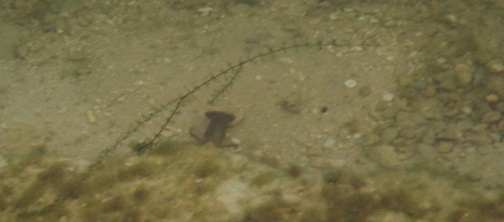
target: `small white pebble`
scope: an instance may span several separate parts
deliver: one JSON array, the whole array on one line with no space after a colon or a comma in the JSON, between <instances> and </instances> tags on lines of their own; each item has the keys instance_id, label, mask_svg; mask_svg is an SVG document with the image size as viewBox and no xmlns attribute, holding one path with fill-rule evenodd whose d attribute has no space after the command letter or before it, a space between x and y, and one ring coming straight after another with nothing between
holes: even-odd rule
<instances>
[{"instance_id":1,"label":"small white pebble","mask_svg":"<svg viewBox=\"0 0 504 222\"><path fill-rule=\"evenodd\" d=\"M232 137L234 138L231 138L231 142L234 144L239 145L241 143L240 139L236 138Z\"/></svg>"},{"instance_id":2,"label":"small white pebble","mask_svg":"<svg viewBox=\"0 0 504 222\"><path fill-rule=\"evenodd\" d=\"M384 101L389 102L390 102L394 99L395 95L392 93L385 93L382 98Z\"/></svg>"},{"instance_id":3,"label":"small white pebble","mask_svg":"<svg viewBox=\"0 0 504 222\"><path fill-rule=\"evenodd\" d=\"M324 142L323 147L325 148L329 148L333 147L336 141L335 139L331 138L329 139L328 139Z\"/></svg>"},{"instance_id":4,"label":"small white pebble","mask_svg":"<svg viewBox=\"0 0 504 222\"><path fill-rule=\"evenodd\" d=\"M357 85L357 81L353 79L347 79L344 83L346 87L351 88L355 88Z\"/></svg>"},{"instance_id":5,"label":"small white pebble","mask_svg":"<svg viewBox=\"0 0 504 222\"><path fill-rule=\"evenodd\" d=\"M363 49L363 47L361 46L353 46L352 49L354 51L362 51Z\"/></svg>"},{"instance_id":6,"label":"small white pebble","mask_svg":"<svg viewBox=\"0 0 504 222\"><path fill-rule=\"evenodd\" d=\"M356 10L352 8L347 8L349 7L343 9L344 12L353 12Z\"/></svg>"},{"instance_id":7,"label":"small white pebble","mask_svg":"<svg viewBox=\"0 0 504 222\"><path fill-rule=\"evenodd\" d=\"M469 114L473 111L472 108L473 107L467 106L466 106L462 108L462 110L465 114Z\"/></svg>"},{"instance_id":8,"label":"small white pebble","mask_svg":"<svg viewBox=\"0 0 504 222\"><path fill-rule=\"evenodd\" d=\"M215 10L211 7L201 7L203 8L199 8L197 11L203 16L207 16Z\"/></svg>"},{"instance_id":9,"label":"small white pebble","mask_svg":"<svg viewBox=\"0 0 504 222\"><path fill-rule=\"evenodd\" d=\"M169 58L165 57L164 59L163 57L163 62L168 64L172 64L172 60Z\"/></svg>"},{"instance_id":10,"label":"small white pebble","mask_svg":"<svg viewBox=\"0 0 504 222\"><path fill-rule=\"evenodd\" d=\"M96 116L92 110L88 110L87 112L86 110L86 114L89 122L91 123L95 123L97 120Z\"/></svg>"},{"instance_id":11,"label":"small white pebble","mask_svg":"<svg viewBox=\"0 0 504 222\"><path fill-rule=\"evenodd\" d=\"M451 24L456 24L458 21L457 17L455 15L451 14L447 15L445 17L446 20L447 18L448 22L453 23Z\"/></svg>"},{"instance_id":12,"label":"small white pebble","mask_svg":"<svg viewBox=\"0 0 504 222\"><path fill-rule=\"evenodd\" d=\"M330 20L337 20L339 18L337 13L331 13L329 16Z\"/></svg>"},{"instance_id":13,"label":"small white pebble","mask_svg":"<svg viewBox=\"0 0 504 222\"><path fill-rule=\"evenodd\" d=\"M504 71L504 64L496 62L494 63L493 63L489 65L492 72L497 73L499 73Z\"/></svg>"},{"instance_id":14,"label":"small white pebble","mask_svg":"<svg viewBox=\"0 0 504 222\"><path fill-rule=\"evenodd\" d=\"M294 62L292 59L284 57L280 58L279 57L279 61L284 64L293 64Z\"/></svg>"}]
</instances>

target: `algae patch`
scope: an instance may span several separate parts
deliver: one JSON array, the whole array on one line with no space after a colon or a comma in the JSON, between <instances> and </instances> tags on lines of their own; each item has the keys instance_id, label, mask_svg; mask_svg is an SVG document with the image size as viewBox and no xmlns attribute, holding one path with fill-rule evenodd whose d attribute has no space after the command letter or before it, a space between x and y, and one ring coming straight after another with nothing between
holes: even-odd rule
<instances>
[{"instance_id":1,"label":"algae patch","mask_svg":"<svg viewBox=\"0 0 504 222\"><path fill-rule=\"evenodd\" d=\"M504 193L477 190L472 183L454 175L447 176L447 172L430 172L428 168L381 172L365 177L358 176L351 172L338 169L331 169L322 173L295 165L276 167L264 164L213 146L198 147L164 142L150 152L131 158L115 156L105 163L87 180L75 187L75 182L86 167L67 160L56 159L43 155L37 155L38 160L12 162L3 167L0 173L0 193L3 197L0 201L0 218L5 221L24 221L19 215L27 211L37 209L53 201L60 195L69 195L66 201L46 214L32 219L43 221L56 221L65 219L69 221L260 221L298 221L302 222L319 221L386 221L392 219L399 221L453 221L500 220L504 219L502 208L504 201Z\"/></svg>"}]
</instances>

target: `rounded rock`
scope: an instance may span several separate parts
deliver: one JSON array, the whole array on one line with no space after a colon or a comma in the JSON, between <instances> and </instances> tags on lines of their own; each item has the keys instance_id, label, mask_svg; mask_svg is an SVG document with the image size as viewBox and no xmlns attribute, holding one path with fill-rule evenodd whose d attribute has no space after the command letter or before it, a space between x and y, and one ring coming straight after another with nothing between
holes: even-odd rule
<instances>
[{"instance_id":1,"label":"rounded rock","mask_svg":"<svg viewBox=\"0 0 504 222\"><path fill-rule=\"evenodd\" d=\"M487 64L489 69L494 73L500 73L504 72L504 64L498 61L494 60L492 61L491 61Z\"/></svg>"},{"instance_id":2,"label":"rounded rock","mask_svg":"<svg viewBox=\"0 0 504 222\"><path fill-rule=\"evenodd\" d=\"M479 147L482 147L487 146L492 144L493 142L492 138L482 133L480 134L478 134L471 137L472 142Z\"/></svg>"},{"instance_id":3,"label":"rounded rock","mask_svg":"<svg viewBox=\"0 0 504 222\"><path fill-rule=\"evenodd\" d=\"M356 80L352 79L347 79L344 83L346 87L351 88L355 88L357 85L358 84Z\"/></svg>"},{"instance_id":4,"label":"rounded rock","mask_svg":"<svg viewBox=\"0 0 504 222\"><path fill-rule=\"evenodd\" d=\"M420 155L424 157L425 158L429 159L434 157L435 156L435 152L433 147L432 146L432 145L425 143L420 143L417 148Z\"/></svg>"},{"instance_id":5,"label":"rounded rock","mask_svg":"<svg viewBox=\"0 0 504 222\"><path fill-rule=\"evenodd\" d=\"M381 136L381 142L384 143L390 143L394 141L397 138L399 131L396 127L389 127L382 131Z\"/></svg>"},{"instance_id":6,"label":"rounded rock","mask_svg":"<svg viewBox=\"0 0 504 222\"><path fill-rule=\"evenodd\" d=\"M395 150L395 147L388 145L380 145L369 148L367 154L369 158L381 166L389 168L398 166L400 164L400 160L398 154Z\"/></svg>"},{"instance_id":7,"label":"rounded rock","mask_svg":"<svg viewBox=\"0 0 504 222\"><path fill-rule=\"evenodd\" d=\"M497 111L492 111L485 113L482 118L481 122L486 123L491 123L498 122L502 117L501 113Z\"/></svg>"},{"instance_id":8,"label":"rounded rock","mask_svg":"<svg viewBox=\"0 0 504 222\"><path fill-rule=\"evenodd\" d=\"M382 98L384 101L389 102L390 102L394 99L395 95L392 93L385 93Z\"/></svg>"},{"instance_id":9,"label":"rounded rock","mask_svg":"<svg viewBox=\"0 0 504 222\"><path fill-rule=\"evenodd\" d=\"M451 142L441 142L437 147L438 152L446 154L447 153L451 152L453 149L453 143Z\"/></svg>"},{"instance_id":10,"label":"rounded rock","mask_svg":"<svg viewBox=\"0 0 504 222\"><path fill-rule=\"evenodd\" d=\"M456 75L458 84L461 86L466 86L470 84L468 83L471 83L473 79L473 77L472 73L468 72L458 72Z\"/></svg>"},{"instance_id":11,"label":"rounded rock","mask_svg":"<svg viewBox=\"0 0 504 222\"><path fill-rule=\"evenodd\" d=\"M495 94L490 94L486 96L485 99L487 103L491 104L495 104L499 102L500 100L499 96Z\"/></svg>"}]
</instances>

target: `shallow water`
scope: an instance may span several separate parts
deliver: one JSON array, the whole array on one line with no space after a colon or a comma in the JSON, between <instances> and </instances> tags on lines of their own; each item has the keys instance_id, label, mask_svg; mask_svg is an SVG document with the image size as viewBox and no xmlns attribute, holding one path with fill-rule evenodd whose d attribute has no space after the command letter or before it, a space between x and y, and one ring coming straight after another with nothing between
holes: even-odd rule
<instances>
[{"instance_id":1,"label":"shallow water","mask_svg":"<svg viewBox=\"0 0 504 222\"><path fill-rule=\"evenodd\" d=\"M2 172L3 218L12 218L21 212L39 210L59 197L66 200L40 219L112 221L116 220L245 221L408 221L412 220L447 221L498 220L504 216L498 209L504 199L498 191L502 188L504 113L504 47L501 15L504 7L500 2L401 2L389 1L355 4L344 1L301 1L183 1L62 3L50 1L1 2L0 47L1 78L0 87L0 149ZM203 113L210 110L222 110L240 116L240 121L228 130L229 140L240 144L237 149L217 148L209 144L200 148L188 132L192 127L203 131L208 123ZM135 158L131 148L153 138L177 106L162 107L202 84L208 79L219 76L194 93L190 93L159 139L176 143L174 157L147 153ZM54 184L70 184L85 177L84 187L58 186ZM362 207L358 217L348 212L357 205ZM150 195L144 200L142 195L157 190L166 195ZM67 190L88 190L70 196ZM159 209L165 204L174 207L168 212ZM217 94L221 95L214 104L207 103ZM270 51L294 46L300 46L274 53ZM132 213L127 209L138 205L143 206ZM94 211L102 212L98 218L90 218ZM100 183L105 176L116 182ZM355 80L356 86L345 85L348 80ZM229 82L231 87L218 94ZM32 193L37 185L44 188ZM90 171L88 166L102 166Z\"/></svg>"}]
</instances>

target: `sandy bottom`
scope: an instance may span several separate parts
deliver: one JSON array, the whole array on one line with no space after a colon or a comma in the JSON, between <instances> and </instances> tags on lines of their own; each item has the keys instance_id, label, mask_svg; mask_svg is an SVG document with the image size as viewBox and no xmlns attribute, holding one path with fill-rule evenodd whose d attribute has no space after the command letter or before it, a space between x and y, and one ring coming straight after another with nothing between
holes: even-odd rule
<instances>
[{"instance_id":1,"label":"sandy bottom","mask_svg":"<svg viewBox=\"0 0 504 222\"><path fill-rule=\"evenodd\" d=\"M503 220L503 195L498 192L504 185L504 117L504 35L501 18L504 10L502 1L457 1L448 3L391 1L358 4L343 0L323 1L260 1L212 0L73 2L45 1L0 1L0 154L1 194L6 196L0 204L3 218L25 220L18 215L35 211L39 220L82 221L388 221L446 221ZM228 130L228 141L239 146L217 148L210 143L200 147L189 129L203 135L209 122L204 113L213 110L225 111L237 117ZM138 156L133 148L153 138L161 144ZM173 143L168 152L160 154L165 143ZM46 206L56 200L65 200L53 207ZM50 209L42 215L40 209Z\"/></svg>"}]
</instances>

